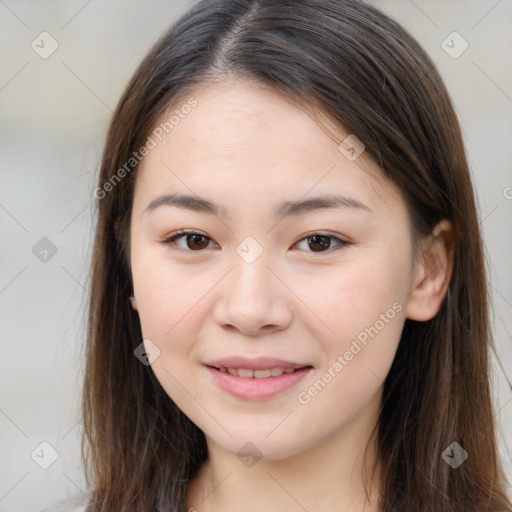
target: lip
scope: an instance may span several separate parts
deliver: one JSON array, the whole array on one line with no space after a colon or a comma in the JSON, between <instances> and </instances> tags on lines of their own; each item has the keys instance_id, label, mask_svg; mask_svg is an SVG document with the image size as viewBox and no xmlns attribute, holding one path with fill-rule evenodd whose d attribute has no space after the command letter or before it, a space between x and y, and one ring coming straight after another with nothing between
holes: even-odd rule
<instances>
[{"instance_id":1,"label":"lip","mask_svg":"<svg viewBox=\"0 0 512 512\"><path fill-rule=\"evenodd\" d=\"M236 368L260 370L272 368L291 368L296 369L306 367L311 365L307 363L301 363L266 357L260 357L252 359L236 356L232 356L209 362L203 363L207 366L219 368L221 367L230 368Z\"/></svg>"},{"instance_id":2,"label":"lip","mask_svg":"<svg viewBox=\"0 0 512 512\"><path fill-rule=\"evenodd\" d=\"M249 359L241 357L229 357L205 364L206 368L212 377L213 381L224 391L236 397L248 400L262 400L273 397L294 386L306 376L313 368L311 365L271 358L267 358L263 357L254 359ZM296 370L292 373L284 373L278 377L258 378L245 378L221 372L218 368L222 367L227 368L249 369L260 370L274 368L292 368Z\"/></svg>"}]
</instances>

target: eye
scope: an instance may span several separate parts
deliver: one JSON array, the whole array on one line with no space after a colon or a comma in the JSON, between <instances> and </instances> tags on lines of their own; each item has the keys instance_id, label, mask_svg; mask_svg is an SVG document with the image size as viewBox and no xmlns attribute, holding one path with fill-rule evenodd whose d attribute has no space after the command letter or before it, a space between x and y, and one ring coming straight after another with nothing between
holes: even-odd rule
<instances>
[{"instance_id":1,"label":"eye","mask_svg":"<svg viewBox=\"0 0 512 512\"><path fill-rule=\"evenodd\" d=\"M328 252L332 247L333 240L335 243L335 248L339 249L344 246L348 245L348 243L337 236L319 233L311 233L306 236L299 241L299 244L305 242L311 250L310 252Z\"/></svg>"},{"instance_id":2,"label":"eye","mask_svg":"<svg viewBox=\"0 0 512 512\"><path fill-rule=\"evenodd\" d=\"M199 232L186 230L182 230L173 234L161 242L163 245L176 247L180 250L191 252L198 252L208 248L211 242L215 248L219 246L209 237ZM315 232L307 235L300 240L298 244L306 242L307 247L312 250L304 249L308 252L327 252L333 248L334 241L334 248L340 248L349 244L337 236L319 233Z\"/></svg>"},{"instance_id":3,"label":"eye","mask_svg":"<svg viewBox=\"0 0 512 512\"><path fill-rule=\"evenodd\" d=\"M208 248L209 242L216 244L207 236L199 232L184 230L182 230L175 233L161 242L162 244L172 246L177 246L178 250L191 251L199 251ZM182 240L182 243L178 243L178 240Z\"/></svg>"}]
</instances>

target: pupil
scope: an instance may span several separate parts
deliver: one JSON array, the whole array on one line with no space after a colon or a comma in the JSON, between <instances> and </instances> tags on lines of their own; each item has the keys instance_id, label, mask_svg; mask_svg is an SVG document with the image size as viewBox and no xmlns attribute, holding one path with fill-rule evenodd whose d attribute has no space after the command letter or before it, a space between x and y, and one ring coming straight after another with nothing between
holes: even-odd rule
<instances>
[{"instance_id":1,"label":"pupil","mask_svg":"<svg viewBox=\"0 0 512 512\"><path fill-rule=\"evenodd\" d=\"M309 245L311 249L315 252L319 252L325 249L328 249L330 245L329 237L320 235L320 236L309 237L310 242ZM204 248L204 242L206 238L204 235L188 235L187 240L190 248ZM197 247L191 247L191 245L195 246ZM201 241L203 242L201 245ZM196 246L199 245L199 247Z\"/></svg>"},{"instance_id":2,"label":"pupil","mask_svg":"<svg viewBox=\"0 0 512 512\"><path fill-rule=\"evenodd\" d=\"M330 244L329 238L325 236L312 236L314 237L310 237L310 241L313 241L313 244L318 244L317 247L320 247L320 249L317 248L316 249L314 245L309 244L311 249L316 252L318 252L322 250L323 249L328 249Z\"/></svg>"},{"instance_id":3,"label":"pupil","mask_svg":"<svg viewBox=\"0 0 512 512\"><path fill-rule=\"evenodd\" d=\"M206 237L203 235L193 234L195 235L189 235L187 238L187 242L189 242L189 248L193 249L199 247L191 247L190 245L198 244L200 247L198 248L204 248L202 247L201 246L201 239L205 239ZM193 241L190 243L191 239Z\"/></svg>"}]
</instances>

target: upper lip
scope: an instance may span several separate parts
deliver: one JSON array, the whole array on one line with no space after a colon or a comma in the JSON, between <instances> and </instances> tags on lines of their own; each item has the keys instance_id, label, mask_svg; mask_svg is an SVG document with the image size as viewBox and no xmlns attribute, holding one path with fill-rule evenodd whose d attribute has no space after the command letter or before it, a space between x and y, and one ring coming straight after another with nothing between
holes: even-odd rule
<instances>
[{"instance_id":1,"label":"upper lip","mask_svg":"<svg viewBox=\"0 0 512 512\"><path fill-rule=\"evenodd\" d=\"M217 368L226 368L249 369L259 370L277 368L287 368L298 369L312 365L301 363L288 361L280 359L267 357L260 357L251 359L243 357L232 356L205 363L205 365Z\"/></svg>"}]
</instances>

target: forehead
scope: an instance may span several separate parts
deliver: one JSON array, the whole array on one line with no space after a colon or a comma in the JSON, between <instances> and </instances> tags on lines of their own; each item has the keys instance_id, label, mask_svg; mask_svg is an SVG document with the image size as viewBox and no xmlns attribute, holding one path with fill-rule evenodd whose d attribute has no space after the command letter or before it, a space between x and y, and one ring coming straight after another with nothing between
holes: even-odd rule
<instances>
[{"instance_id":1,"label":"forehead","mask_svg":"<svg viewBox=\"0 0 512 512\"><path fill-rule=\"evenodd\" d=\"M142 161L137 174L137 188L156 193L166 187L174 191L204 193L200 195L224 194L227 203L232 195L278 199L289 196L294 199L311 191L325 193L335 188L337 192L358 195L369 203L396 199L397 190L383 175L379 168L364 152L356 160L351 160L339 148L340 142L350 135L341 127L336 126L320 115L313 118L310 110L272 90L246 82L236 81L200 87L188 92L161 115L150 134L155 146ZM187 103L194 104L193 108L185 108Z\"/></svg>"}]
</instances>

